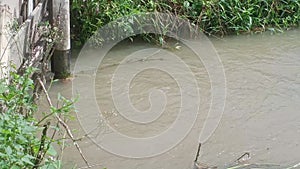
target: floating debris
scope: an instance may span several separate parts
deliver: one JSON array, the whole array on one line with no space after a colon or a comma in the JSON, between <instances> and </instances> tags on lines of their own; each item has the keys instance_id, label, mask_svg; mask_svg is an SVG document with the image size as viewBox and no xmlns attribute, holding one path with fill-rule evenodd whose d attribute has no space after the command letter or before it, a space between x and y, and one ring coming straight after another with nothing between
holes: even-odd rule
<instances>
[{"instance_id":1,"label":"floating debris","mask_svg":"<svg viewBox=\"0 0 300 169\"><path fill-rule=\"evenodd\" d=\"M249 152L245 152L245 153L235 160L235 164L229 167L226 167L226 169L276 169L283 168L279 166L281 165L271 164L250 164L249 161L251 157ZM201 143L199 143L198 148L194 162L193 169L216 169L219 167L213 166L209 166L209 165L198 162L198 160L200 152L201 147ZM286 169L293 169L300 166L300 162L292 167Z\"/></svg>"},{"instance_id":2,"label":"floating debris","mask_svg":"<svg viewBox=\"0 0 300 169\"><path fill-rule=\"evenodd\" d=\"M243 164L249 161L251 157L250 158L250 154L251 153L247 152L245 153L236 160L237 163L239 164Z\"/></svg>"}]
</instances>

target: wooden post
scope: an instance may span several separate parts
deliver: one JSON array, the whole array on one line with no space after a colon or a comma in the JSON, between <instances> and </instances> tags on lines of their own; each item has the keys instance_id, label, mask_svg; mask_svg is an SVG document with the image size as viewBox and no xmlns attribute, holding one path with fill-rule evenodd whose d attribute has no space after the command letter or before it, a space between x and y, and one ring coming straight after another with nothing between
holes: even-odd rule
<instances>
[{"instance_id":1,"label":"wooden post","mask_svg":"<svg viewBox=\"0 0 300 169\"><path fill-rule=\"evenodd\" d=\"M34 8L34 5L32 0L28 0L30 1L27 1L28 6L26 7L28 7L27 12L28 15L30 15Z\"/></svg>"},{"instance_id":2,"label":"wooden post","mask_svg":"<svg viewBox=\"0 0 300 169\"><path fill-rule=\"evenodd\" d=\"M9 25L11 22L12 18L12 14L10 11L8 6L0 4L0 78L4 77L8 70L9 62L10 49L9 44L9 37L10 39L9 32Z\"/></svg>"},{"instance_id":3,"label":"wooden post","mask_svg":"<svg viewBox=\"0 0 300 169\"><path fill-rule=\"evenodd\" d=\"M50 0L50 4L52 3L52 5L50 5L50 11L51 13L51 6L52 8L52 14L50 15L50 19L53 25L57 25L59 29L60 33L60 35L58 43L56 44L54 53L52 57L51 63L51 67L52 71L54 74L54 78L59 79L64 79L70 76L71 72L70 71L70 59L71 53L70 48L71 50L70 33L70 11L69 0Z\"/></svg>"}]
</instances>

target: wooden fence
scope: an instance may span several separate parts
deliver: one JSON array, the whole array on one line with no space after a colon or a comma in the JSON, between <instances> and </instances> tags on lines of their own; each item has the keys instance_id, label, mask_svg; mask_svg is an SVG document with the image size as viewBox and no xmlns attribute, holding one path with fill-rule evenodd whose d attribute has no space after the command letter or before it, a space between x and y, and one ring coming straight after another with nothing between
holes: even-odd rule
<instances>
[{"instance_id":1,"label":"wooden fence","mask_svg":"<svg viewBox=\"0 0 300 169\"><path fill-rule=\"evenodd\" d=\"M2 65L7 68L1 70L1 75L4 75L10 62L16 65L18 69L22 65L30 64L28 62L36 64L30 66L38 67L41 60L43 60L42 55L43 49L40 45L35 45L41 38L40 34L37 31L39 24L43 21L48 20L49 15L48 4L48 0L19 0L19 6L15 7L11 7L8 5L0 5L0 52L1 56L0 60ZM20 16L14 16L17 12ZM11 8L14 8L14 14L12 11ZM15 11L17 9L21 10L18 12Z\"/></svg>"},{"instance_id":2,"label":"wooden fence","mask_svg":"<svg viewBox=\"0 0 300 169\"><path fill-rule=\"evenodd\" d=\"M60 40L56 41L56 45L53 54L47 56L52 56L51 69L54 73L56 78L67 78L70 74L70 50L71 46L70 39L70 23L69 0L19 0L19 2L8 0L2 0L0 3L0 59L2 66L7 67L9 62L13 62L18 68L26 66L31 66L41 68L41 64L45 64L45 54L45 50L49 48L45 48L46 43L42 39L43 34L38 31L41 25L46 22L50 23L52 27L54 26L58 29L60 36ZM0 75L2 76L8 69L1 69ZM54 46L49 47L53 50ZM44 29L50 30L49 27ZM6 3L9 5L2 5ZM59 38L52 38L56 40ZM40 63L42 60L44 63ZM50 62L50 57L48 61Z\"/></svg>"},{"instance_id":3,"label":"wooden fence","mask_svg":"<svg viewBox=\"0 0 300 169\"><path fill-rule=\"evenodd\" d=\"M21 23L27 20L30 15L33 10L34 9L36 8L38 4L42 2L43 4L42 0L19 0L19 6L20 10L19 19L19 23Z\"/></svg>"}]
</instances>

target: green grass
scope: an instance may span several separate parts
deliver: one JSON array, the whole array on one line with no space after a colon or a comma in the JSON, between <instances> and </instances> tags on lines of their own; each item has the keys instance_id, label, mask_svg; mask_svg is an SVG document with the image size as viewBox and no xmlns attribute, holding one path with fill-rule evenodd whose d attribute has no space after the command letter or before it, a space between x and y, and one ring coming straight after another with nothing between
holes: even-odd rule
<instances>
[{"instance_id":1,"label":"green grass","mask_svg":"<svg viewBox=\"0 0 300 169\"><path fill-rule=\"evenodd\" d=\"M140 14L146 12L166 12L171 13L181 18L188 19L191 23L200 27L202 31L209 35L215 35L222 36L230 34L236 34L269 31L278 31L280 32L299 25L300 13L300 0L202 0L204 1L198 0L88 0L84 1L80 0L73 0L71 4L71 19L72 29L71 31L73 42L78 45L85 43L90 36L101 27L112 21L124 16L128 16L136 14Z\"/></svg>"}]
</instances>

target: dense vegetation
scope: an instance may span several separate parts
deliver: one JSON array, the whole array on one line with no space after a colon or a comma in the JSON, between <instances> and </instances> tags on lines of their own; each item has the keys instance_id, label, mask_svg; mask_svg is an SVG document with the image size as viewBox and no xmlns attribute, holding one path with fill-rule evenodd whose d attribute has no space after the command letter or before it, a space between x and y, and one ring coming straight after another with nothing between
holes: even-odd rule
<instances>
[{"instance_id":1,"label":"dense vegetation","mask_svg":"<svg viewBox=\"0 0 300 169\"><path fill-rule=\"evenodd\" d=\"M267 30L274 31L281 31L299 25L300 13L300 0L84 0L73 0L71 4L71 9L72 39L78 44L84 43L97 29L114 20L123 16L127 16L147 12L154 12L154 11L171 13L181 18L187 19L192 23L199 26L204 33L222 36L228 34L234 34L256 32L262 32Z\"/></svg>"},{"instance_id":2,"label":"dense vegetation","mask_svg":"<svg viewBox=\"0 0 300 169\"><path fill-rule=\"evenodd\" d=\"M67 117L72 108L73 102L70 101L60 96L57 107L51 106L48 112L38 115L42 118L37 118L37 113L38 111L34 92L35 86L34 82L31 78L32 74L36 71L32 68L28 68L24 74L20 75L15 71L11 71L8 77L0 79L0 162L0 168L3 169L43 168L47 169L61 168L61 162L59 159L59 155L53 147L53 145L62 143L61 136L57 137L63 130L61 131L55 117L63 118Z\"/></svg>"}]
</instances>

